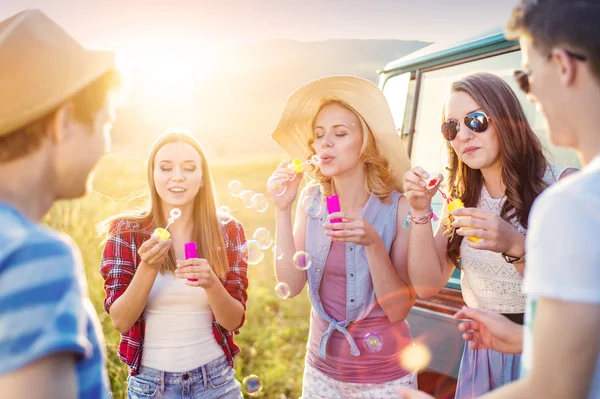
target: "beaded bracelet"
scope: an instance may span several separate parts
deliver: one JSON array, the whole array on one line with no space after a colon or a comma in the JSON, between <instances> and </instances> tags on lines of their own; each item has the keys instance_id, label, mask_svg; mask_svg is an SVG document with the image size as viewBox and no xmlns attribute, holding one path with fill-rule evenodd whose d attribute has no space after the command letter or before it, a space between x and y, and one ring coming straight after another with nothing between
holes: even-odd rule
<instances>
[{"instance_id":1,"label":"beaded bracelet","mask_svg":"<svg viewBox=\"0 0 600 399\"><path fill-rule=\"evenodd\" d=\"M409 223L420 224L426 224L432 220L437 222L438 218L434 213L432 208L431 207L429 211L426 215L416 218L411 216L411 211L409 210L404 222L404 228L408 228L409 227Z\"/></svg>"}]
</instances>

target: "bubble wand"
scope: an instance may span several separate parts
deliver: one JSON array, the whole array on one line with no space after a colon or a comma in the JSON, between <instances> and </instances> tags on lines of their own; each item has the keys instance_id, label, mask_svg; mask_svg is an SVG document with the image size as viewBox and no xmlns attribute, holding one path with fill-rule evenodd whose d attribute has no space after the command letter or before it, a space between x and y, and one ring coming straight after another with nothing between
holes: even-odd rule
<instances>
[{"instance_id":1,"label":"bubble wand","mask_svg":"<svg viewBox=\"0 0 600 399\"><path fill-rule=\"evenodd\" d=\"M164 229L160 228L155 229L152 236L157 238L159 242L168 240L170 238L170 234L167 229L173 224L175 220L181 217L181 210L177 208L173 208L170 212L170 217L167 225Z\"/></svg>"},{"instance_id":2,"label":"bubble wand","mask_svg":"<svg viewBox=\"0 0 600 399\"><path fill-rule=\"evenodd\" d=\"M453 199L445 194L439 187L437 177L433 177L425 180L427 188L435 187L447 203L447 208L450 213L458 209L465 208L463 201L459 198ZM477 242L481 241L481 238L475 237L467 237L470 241ZM460 216L452 215L455 220L468 218L464 216ZM463 229L471 229L468 227L463 227Z\"/></svg>"},{"instance_id":3,"label":"bubble wand","mask_svg":"<svg viewBox=\"0 0 600 399\"><path fill-rule=\"evenodd\" d=\"M310 165L315 167L319 166L321 162L321 158L315 154L309 160L303 161L298 158L293 159L292 162L287 165L287 168L291 169L297 174L303 173L305 169L305 166ZM284 194L287 188L286 183L292 179L276 178L270 178L267 183L267 190L272 194L276 196L280 196Z\"/></svg>"}]
</instances>

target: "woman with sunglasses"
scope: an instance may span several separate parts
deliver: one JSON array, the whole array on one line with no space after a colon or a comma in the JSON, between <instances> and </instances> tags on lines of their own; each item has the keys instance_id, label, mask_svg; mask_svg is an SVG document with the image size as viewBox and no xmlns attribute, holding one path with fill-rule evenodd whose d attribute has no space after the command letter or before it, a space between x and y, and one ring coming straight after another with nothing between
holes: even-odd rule
<instances>
[{"instance_id":1,"label":"woman with sunglasses","mask_svg":"<svg viewBox=\"0 0 600 399\"><path fill-rule=\"evenodd\" d=\"M464 300L469 307L493 310L522 325L526 299L522 292L522 277L525 266L525 237L530 209L537 196L564 173L566 169L549 165L543 153L542 145L528 123L519 101L509 85L498 76L486 73L478 73L463 78L453 83L443 109L442 135L446 138L449 160L447 189L448 197L461 200L466 207L450 212L445 205L439 228L434 235L429 222L434 214L430 205L437 188L427 186L426 181L430 177L424 169L416 167L404 175L404 187L411 208L406 221L411 222L408 255L409 276L419 297L427 298L436 294L444 287L455 267L461 269L461 286ZM474 350L465 344L458 380L456 399L473 398L518 378L519 372L519 355L498 353L492 350Z\"/></svg>"}]
</instances>

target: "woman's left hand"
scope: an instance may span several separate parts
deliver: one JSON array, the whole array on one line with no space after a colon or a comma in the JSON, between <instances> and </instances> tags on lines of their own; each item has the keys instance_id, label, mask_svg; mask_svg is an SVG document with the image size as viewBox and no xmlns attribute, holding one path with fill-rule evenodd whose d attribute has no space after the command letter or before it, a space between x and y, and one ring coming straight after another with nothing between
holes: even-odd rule
<instances>
[{"instance_id":1,"label":"woman's left hand","mask_svg":"<svg viewBox=\"0 0 600 399\"><path fill-rule=\"evenodd\" d=\"M467 237L477 237L484 240L477 242L469 240L466 241L469 246L476 249L493 251L499 253L504 253L515 256L522 256L525 252L525 236L518 232L513 225L492 212L475 208L463 208L453 211L451 215L465 217L453 221L452 226L457 227L456 234Z\"/></svg>"},{"instance_id":2,"label":"woman's left hand","mask_svg":"<svg viewBox=\"0 0 600 399\"><path fill-rule=\"evenodd\" d=\"M191 258L186 260L181 260L177 262L177 267L175 274L177 278L188 279L185 283L188 285L201 287L205 289L209 289L215 286L219 282L217 277L210 267L209 263L206 259L198 258Z\"/></svg>"},{"instance_id":3,"label":"woman's left hand","mask_svg":"<svg viewBox=\"0 0 600 399\"><path fill-rule=\"evenodd\" d=\"M330 236L332 241L343 242L350 242L367 247L374 244L381 239L377 231L360 213L337 212L329 215L329 222L323 225L326 235ZM342 222L331 223L330 221L337 218L342 220Z\"/></svg>"}]
</instances>

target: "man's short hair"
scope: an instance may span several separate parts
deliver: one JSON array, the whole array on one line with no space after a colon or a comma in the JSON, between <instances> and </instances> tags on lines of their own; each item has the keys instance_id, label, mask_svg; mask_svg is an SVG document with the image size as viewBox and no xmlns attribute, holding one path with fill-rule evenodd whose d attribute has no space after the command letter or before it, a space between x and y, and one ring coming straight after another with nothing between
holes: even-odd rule
<instances>
[{"instance_id":1,"label":"man's short hair","mask_svg":"<svg viewBox=\"0 0 600 399\"><path fill-rule=\"evenodd\" d=\"M511 17L506 26L506 36L510 39L515 39L522 35L529 37L532 41L533 46L542 53L549 53L555 47L563 47L579 54L585 55L595 76L600 80L600 2L596 0L521 0L519 4L513 9Z\"/></svg>"},{"instance_id":2,"label":"man's short hair","mask_svg":"<svg viewBox=\"0 0 600 399\"><path fill-rule=\"evenodd\" d=\"M29 154L39 149L47 133L48 124L53 122L59 106L46 115L32 122L9 133L0 136L0 164L12 161ZM72 101L74 109L74 117L79 121L87 125L93 124L94 117L102 108L106 103L109 92L118 88L119 82L119 78L117 74L114 70L110 70L83 88L67 101Z\"/></svg>"}]
</instances>

